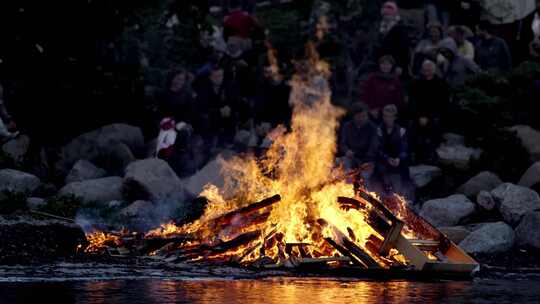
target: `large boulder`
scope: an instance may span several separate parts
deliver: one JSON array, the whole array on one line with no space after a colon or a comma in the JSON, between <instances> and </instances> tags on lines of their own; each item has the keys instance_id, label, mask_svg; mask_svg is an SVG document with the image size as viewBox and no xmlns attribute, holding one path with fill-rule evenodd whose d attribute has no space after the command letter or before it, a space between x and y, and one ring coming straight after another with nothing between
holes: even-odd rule
<instances>
[{"instance_id":1,"label":"large boulder","mask_svg":"<svg viewBox=\"0 0 540 304\"><path fill-rule=\"evenodd\" d=\"M133 153L142 152L144 149L144 138L140 128L124 124L112 124L78 136L62 148L60 159L56 165L57 170L66 174L79 159L86 159L102 167L116 171L124 169L127 164L134 160Z\"/></svg>"},{"instance_id":2,"label":"large boulder","mask_svg":"<svg viewBox=\"0 0 540 304\"><path fill-rule=\"evenodd\" d=\"M503 222L497 222L495 223L488 223L483 225L469 234L459 245L465 251L472 254L491 254L505 252L509 250L513 247L515 236L513 229L510 226Z\"/></svg>"},{"instance_id":3,"label":"large boulder","mask_svg":"<svg viewBox=\"0 0 540 304\"><path fill-rule=\"evenodd\" d=\"M436 151L437 154L441 163L445 165L454 167L458 169L465 170L469 168L471 159L479 159L482 152L481 150L463 146L464 145L450 145L442 144Z\"/></svg>"},{"instance_id":4,"label":"large boulder","mask_svg":"<svg viewBox=\"0 0 540 304\"><path fill-rule=\"evenodd\" d=\"M467 237L471 232L471 230L463 226L455 226L453 227L440 227L439 230L444 234L453 242L457 244L459 243Z\"/></svg>"},{"instance_id":5,"label":"large boulder","mask_svg":"<svg viewBox=\"0 0 540 304\"><path fill-rule=\"evenodd\" d=\"M528 188L508 183L504 183L493 190L491 194L499 208L499 209L504 220L512 225L517 225L525 214L536 210L540 210L540 196L534 191Z\"/></svg>"},{"instance_id":6,"label":"large boulder","mask_svg":"<svg viewBox=\"0 0 540 304\"><path fill-rule=\"evenodd\" d=\"M443 138L445 141L446 145L455 146L459 145L464 146L465 144L465 138L463 135L452 133L445 133L444 135L443 133Z\"/></svg>"},{"instance_id":7,"label":"large boulder","mask_svg":"<svg viewBox=\"0 0 540 304\"><path fill-rule=\"evenodd\" d=\"M540 183L540 162L536 162L530 167L528 169L521 178L518 183L520 186L529 187L529 188L535 185Z\"/></svg>"},{"instance_id":8,"label":"large boulder","mask_svg":"<svg viewBox=\"0 0 540 304\"><path fill-rule=\"evenodd\" d=\"M517 243L521 246L525 246L534 248L540 250L540 212L530 212L524 216L522 220L518 226L515 231L516 235L516 239Z\"/></svg>"},{"instance_id":9,"label":"large boulder","mask_svg":"<svg viewBox=\"0 0 540 304\"><path fill-rule=\"evenodd\" d=\"M21 135L16 138L9 141L2 145L2 151L10 157L17 162L20 162L24 160L30 146L30 138L26 135Z\"/></svg>"},{"instance_id":10,"label":"large boulder","mask_svg":"<svg viewBox=\"0 0 540 304\"><path fill-rule=\"evenodd\" d=\"M487 171L485 171L478 174L462 185L457 189L457 193L463 194L469 197L476 197L482 190L489 191L493 190L498 186L502 184L502 180L495 174Z\"/></svg>"},{"instance_id":11,"label":"large boulder","mask_svg":"<svg viewBox=\"0 0 540 304\"><path fill-rule=\"evenodd\" d=\"M39 178L33 175L23 172L11 169L2 169L0 172L0 192L4 191L17 192L32 193L39 187L41 183Z\"/></svg>"},{"instance_id":12,"label":"large boulder","mask_svg":"<svg viewBox=\"0 0 540 304\"><path fill-rule=\"evenodd\" d=\"M485 210L490 211L495 209L498 208L497 204L490 192L486 191L480 191L477 196L477 204L482 208Z\"/></svg>"},{"instance_id":13,"label":"large boulder","mask_svg":"<svg viewBox=\"0 0 540 304\"><path fill-rule=\"evenodd\" d=\"M63 187L59 192L59 196L66 196L73 195L81 198L86 202L96 202L102 204L106 204L111 201L122 199L123 189L123 179L120 177L107 177L103 178L95 179L71 183Z\"/></svg>"},{"instance_id":14,"label":"large boulder","mask_svg":"<svg viewBox=\"0 0 540 304\"><path fill-rule=\"evenodd\" d=\"M0 216L0 264L12 264L42 262L50 261L75 255L79 244L84 245L86 242L86 237L80 226L63 221L49 220L39 220L29 217L6 217Z\"/></svg>"},{"instance_id":15,"label":"large boulder","mask_svg":"<svg viewBox=\"0 0 540 304\"><path fill-rule=\"evenodd\" d=\"M71 170L66 178L66 184L92 179L96 179L104 177L107 175L107 172L103 169L97 167L89 161L85 160L78 160L75 164Z\"/></svg>"},{"instance_id":16,"label":"large boulder","mask_svg":"<svg viewBox=\"0 0 540 304\"><path fill-rule=\"evenodd\" d=\"M528 153L531 160L536 161L540 161L540 131L534 129L529 126L523 125L518 125L513 127L509 128L509 130L516 132L517 137L521 140L522 145Z\"/></svg>"},{"instance_id":17,"label":"large boulder","mask_svg":"<svg viewBox=\"0 0 540 304\"><path fill-rule=\"evenodd\" d=\"M434 179L442 175L442 171L439 167L424 165L414 166L410 167L410 175L414 183L417 188L421 188L427 185Z\"/></svg>"},{"instance_id":18,"label":"large boulder","mask_svg":"<svg viewBox=\"0 0 540 304\"><path fill-rule=\"evenodd\" d=\"M469 216L475 211L475 206L465 195L453 195L446 198L430 200L424 203L419 214L435 226L452 226L456 225Z\"/></svg>"},{"instance_id":19,"label":"large boulder","mask_svg":"<svg viewBox=\"0 0 540 304\"><path fill-rule=\"evenodd\" d=\"M187 192L193 197L195 197L199 195L207 184L212 184L218 187L223 187L224 183L224 179L221 171L223 167L221 158L217 158L209 162L200 170L190 177L184 180L184 184Z\"/></svg>"},{"instance_id":20,"label":"large boulder","mask_svg":"<svg viewBox=\"0 0 540 304\"><path fill-rule=\"evenodd\" d=\"M181 181L169 165L164 160L154 158L132 162L126 169L124 180L125 187L132 193L140 197L131 197L135 199L149 200L155 203L169 203L176 204L183 203L185 196L185 192Z\"/></svg>"},{"instance_id":21,"label":"large boulder","mask_svg":"<svg viewBox=\"0 0 540 304\"><path fill-rule=\"evenodd\" d=\"M29 197L28 199L27 197L26 203L29 209L36 210L46 205L46 201L42 198L36 197Z\"/></svg>"}]
</instances>

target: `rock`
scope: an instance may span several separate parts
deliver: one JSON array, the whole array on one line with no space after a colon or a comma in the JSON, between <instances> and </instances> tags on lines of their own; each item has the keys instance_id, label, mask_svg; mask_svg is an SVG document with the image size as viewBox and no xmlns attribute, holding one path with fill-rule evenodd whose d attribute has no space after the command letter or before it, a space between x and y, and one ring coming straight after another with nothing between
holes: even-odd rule
<instances>
[{"instance_id":1,"label":"rock","mask_svg":"<svg viewBox=\"0 0 540 304\"><path fill-rule=\"evenodd\" d=\"M490 192L486 191L480 191L477 196L477 204L484 209L488 211L490 211L498 207L493 197Z\"/></svg>"},{"instance_id":2,"label":"rock","mask_svg":"<svg viewBox=\"0 0 540 304\"><path fill-rule=\"evenodd\" d=\"M458 194L459 195L453 195L446 198L430 200L424 203L419 214L430 222L437 227L444 226L453 226L458 224L462 220L471 215L475 210L475 206L466 196Z\"/></svg>"},{"instance_id":3,"label":"rock","mask_svg":"<svg viewBox=\"0 0 540 304\"><path fill-rule=\"evenodd\" d=\"M143 152L144 148L144 140L142 132L140 128L124 124L112 124L90 132L78 136L62 148L60 159L56 164L56 169L62 173L67 174L74 164L81 159L85 159L108 170L118 171L124 169L126 165L134 159L132 152Z\"/></svg>"},{"instance_id":4,"label":"rock","mask_svg":"<svg viewBox=\"0 0 540 304\"><path fill-rule=\"evenodd\" d=\"M440 227L439 230L443 233L453 242L457 244L458 244L468 236L471 232L470 230L463 226L456 226L454 227Z\"/></svg>"},{"instance_id":5,"label":"rock","mask_svg":"<svg viewBox=\"0 0 540 304\"><path fill-rule=\"evenodd\" d=\"M126 217L136 217L143 218L154 208L153 203L148 201L139 200L134 202L120 211L119 214Z\"/></svg>"},{"instance_id":6,"label":"rock","mask_svg":"<svg viewBox=\"0 0 540 304\"><path fill-rule=\"evenodd\" d=\"M81 198L86 202L96 202L102 204L106 204L111 201L116 200L122 200L122 193L123 181L121 177L104 177L106 178L94 179L71 183L63 187L59 192L59 196L63 196L74 195Z\"/></svg>"},{"instance_id":7,"label":"rock","mask_svg":"<svg viewBox=\"0 0 540 304\"><path fill-rule=\"evenodd\" d=\"M164 160L154 158L133 162L127 167L124 179L124 183L128 189L137 189L141 194L139 199L144 199L152 201L156 203L170 203L175 204L182 203L185 198L185 192L181 181L169 165Z\"/></svg>"},{"instance_id":8,"label":"rock","mask_svg":"<svg viewBox=\"0 0 540 304\"><path fill-rule=\"evenodd\" d=\"M34 210L38 209L46 204L46 202L43 198L33 197L29 197L26 201L28 208Z\"/></svg>"},{"instance_id":9,"label":"rock","mask_svg":"<svg viewBox=\"0 0 540 304\"><path fill-rule=\"evenodd\" d=\"M184 184L187 192L193 197L198 196L202 191L205 185L212 184L218 187L223 187L224 183L224 179L221 173L222 167L222 158L217 158L207 163L201 170L196 173L190 177L184 180Z\"/></svg>"},{"instance_id":10,"label":"rock","mask_svg":"<svg viewBox=\"0 0 540 304\"><path fill-rule=\"evenodd\" d=\"M510 226L503 222L496 222L482 225L480 228L470 233L459 245L465 251L472 254L491 254L505 252L509 250L513 247L515 236L513 229Z\"/></svg>"},{"instance_id":11,"label":"rock","mask_svg":"<svg viewBox=\"0 0 540 304\"><path fill-rule=\"evenodd\" d=\"M516 132L517 137L521 140L522 145L528 153L532 161L540 161L540 131L534 129L529 126L523 125L518 125L513 127L509 128L509 130Z\"/></svg>"},{"instance_id":12,"label":"rock","mask_svg":"<svg viewBox=\"0 0 540 304\"><path fill-rule=\"evenodd\" d=\"M17 192L32 193L39 187L41 183L39 178L33 175L23 172L11 169L2 169L0 172L0 192L4 191Z\"/></svg>"},{"instance_id":13,"label":"rock","mask_svg":"<svg viewBox=\"0 0 540 304\"><path fill-rule=\"evenodd\" d=\"M442 171L439 167L424 165L420 165L418 166L414 166L410 167L410 175L414 183L417 188L421 188L427 185L434 179L442 175Z\"/></svg>"},{"instance_id":14,"label":"rock","mask_svg":"<svg viewBox=\"0 0 540 304\"><path fill-rule=\"evenodd\" d=\"M80 226L63 221L51 220L39 220L29 217L6 217L0 216L0 264L8 264L31 263L39 261L50 261L75 255L78 244L86 244L86 237Z\"/></svg>"},{"instance_id":15,"label":"rock","mask_svg":"<svg viewBox=\"0 0 540 304\"><path fill-rule=\"evenodd\" d=\"M436 151L441 163L445 165L452 166L458 169L467 170L469 167L471 159L478 159L482 152L480 149L475 149L463 146L464 145L441 145Z\"/></svg>"},{"instance_id":16,"label":"rock","mask_svg":"<svg viewBox=\"0 0 540 304\"><path fill-rule=\"evenodd\" d=\"M465 146L465 137L461 135L453 133L446 133L442 135L446 143L446 145L451 146Z\"/></svg>"},{"instance_id":17,"label":"rock","mask_svg":"<svg viewBox=\"0 0 540 304\"><path fill-rule=\"evenodd\" d=\"M30 144L30 138L26 135L21 135L7 142L2 146L2 151L10 157L17 162L21 162L24 160L29 148Z\"/></svg>"},{"instance_id":18,"label":"rock","mask_svg":"<svg viewBox=\"0 0 540 304\"><path fill-rule=\"evenodd\" d=\"M96 179L104 177L107 175L107 172L103 169L97 167L90 162L86 160L78 160L75 164L71 170L66 178L66 184L92 179Z\"/></svg>"},{"instance_id":19,"label":"rock","mask_svg":"<svg viewBox=\"0 0 540 304\"><path fill-rule=\"evenodd\" d=\"M528 169L521 178L518 184L522 186L530 188L536 184L540 183L540 162L536 162L530 167Z\"/></svg>"},{"instance_id":20,"label":"rock","mask_svg":"<svg viewBox=\"0 0 540 304\"><path fill-rule=\"evenodd\" d=\"M536 210L540 210L540 196L534 191L528 188L508 183L504 183L496 188L491 193L496 203L499 207L499 209L504 220L512 225L517 225L525 214Z\"/></svg>"},{"instance_id":21,"label":"rock","mask_svg":"<svg viewBox=\"0 0 540 304\"><path fill-rule=\"evenodd\" d=\"M498 186L502 184L501 180L496 174L486 171L485 171L478 174L462 185L457 189L457 193L463 194L469 197L476 197L480 191L484 190L489 191L493 190Z\"/></svg>"},{"instance_id":22,"label":"rock","mask_svg":"<svg viewBox=\"0 0 540 304\"><path fill-rule=\"evenodd\" d=\"M540 249L540 212L530 212L525 215L520 223L515 230L516 236L517 245L531 247L536 249Z\"/></svg>"}]
</instances>

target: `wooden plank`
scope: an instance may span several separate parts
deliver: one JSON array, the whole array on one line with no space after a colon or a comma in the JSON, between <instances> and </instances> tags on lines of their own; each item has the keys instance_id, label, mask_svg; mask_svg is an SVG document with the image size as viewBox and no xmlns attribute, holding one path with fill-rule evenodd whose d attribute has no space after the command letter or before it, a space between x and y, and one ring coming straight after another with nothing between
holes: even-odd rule
<instances>
[{"instance_id":1,"label":"wooden plank","mask_svg":"<svg viewBox=\"0 0 540 304\"><path fill-rule=\"evenodd\" d=\"M373 206L378 210L386 217L391 221L393 222L397 219L395 215L379 200L368 193L360 189L359 188L357 192L360 198L361 198Z\"/></svg>"},{"instance_id":2,"label":"wooden plank","mask_svg":"<svg viewBox=\"0 0 540 304\"><path fill-rule=\"evenodd\" d=\"M359 259L370 269L375 268L381 268L380 266L369 254L365 253L365 251L359 247L353 242L346 238L345 238L341 241L343 241L343 245L345 248Z\"/></svg>"},{"instance_id":3,"label":"wooden plank","mask_svg":"<svg viewBox=\"0 0 540 304\"><path fill-rule=\"evenodd\" d=\"M420 250L427 251L435 252L440 250L440 243L439 241L431 240L420 240L412 239L408 241L413 245L420 249Z\"/></svg>"},{"instance_id":4,"label":"wooden plank","mask_svg":"<svg viewBox=\"0 0 540 304\"><path fill-rule=\"evenodd\" d=\"M382 256L387 256L390 250L390 249L394 248L398 237L401 235L401 231L404 225L404 224L401 220L396 219L393 223L390 231L387 236L386 236L382 245L380 249L379 254Z\"/></svg>"},{"instance_id":5,"label":"wooden plank","mask_svg":"<svg viewBox=\"0 0 540 304\"><path fill-rule=\"evenodd\" d=\"M398 251L406 257L406 258L416 270L423 270L424 266L429 260L422 251L417 248L410 243L404 236L400 235L399 236L396 241L395 246Z\"/></svg>"},{"instance_id":6,"label":"wooden plank","mask_svg":"<svg viewBox=\"0 0 540 304\"><path fill-rule=\"evenodd\" d=\"M330 238L324 238L326 242L336 249L339 252L344 256L349 257L352 263L363 267L367 269L369 267L366 265L345 248L342 246L338 244L333 240Z\"/></svg>"}]
</instances>

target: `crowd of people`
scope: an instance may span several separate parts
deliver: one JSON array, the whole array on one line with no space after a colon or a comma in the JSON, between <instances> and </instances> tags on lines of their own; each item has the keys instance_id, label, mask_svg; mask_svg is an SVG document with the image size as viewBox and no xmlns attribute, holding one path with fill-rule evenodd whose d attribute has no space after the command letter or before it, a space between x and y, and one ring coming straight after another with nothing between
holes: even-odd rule
<instances>
[{"instance_id":1,"label":"crowd of people","mask_svg":"<svg viewBox=\"0 0 540 304\"><path fill-rule=\"evenodd\" d=\"M359 170L366 186L373 180L379 180L386 191L393 191L394 183L390 177L397 175L402 182L409 179L409 165L415 163L436 163L436 149L440 143L444 125L443 116L450 102L452 90L465 84L468 77L481 73L506 73L521 60L540 57L540 0L536 0L536 8L527 24L522 24L522 32L530 32L531 39L525 43L529 54L524 58L507 38L499 35L498 27L480 17L481 7L476 0L451 1L418 0L414 1L388 1L381 4L378 24L373 26L374 37L366 46L361 59L351 61L359 66L371 61L372 70L359 69L363 75L354 75L360 80L357 97L349 102L350 115L343 121L339 135L339 156L346 169ZM249 9L242 7L245 1L230 0L227 14L222 21L219 40L212 43L214 49L206 64L195 70L174 69L170 74L162 94L156 98L160 120L160 129L155 156L167 160L180 176L191 175L222 149L259 150L265 147L265 134L278 125L288 125L292 115L290 78L276 71L282 66L267 54L271 46L265 35L265 30L253 15L254 1L247 1ZM420 37L413 37L400 12L402 6L405 11L421 8L424 31ZM11 138L17 136L15 124L4 107L0 94L0 137ZM300 56L282 65L289 65L293 74L302 75L309 63Z\"/></svg>"},{"instance_id":2,"label":"crowd of people","mask_svg":"<svg viewBox=\"0 0 540 304\"><path fill-rule=\"evenodd\" d=\"M369 72L360 84L358 97L350 101L350 120L343 121L339 135L339 159L345 168L359 171L365 185L378 180L385 191L394 191L396 177L402 182L409 181L409 165L416 163L431 164L437 162L436 149L440 144L444 127L443 116L450 102L452 90L464 85L469 77L482 73L504 73L510 71L517 61L506 40L497 35L496 27L487 21L481 21L477 12L479 8L474 1L462 1L458 9L454 10L443 1L421 1L427 17L424 32L414 45L409 30L400 17L400 8L395 1L384 2L380 9L380 23L376 28L377 39L370 44L367 58L375 63L376 70ZM230 1L231 9L223 21L223 39L226 49L216 50L208 62L196 71L174 71L171 75L168 88L161 100L163 118L156 156L169 160L180 174L191 174L221 148L254 149L264 148L264 134L277 125L287 125L291 119L290 85L283 75L275 72L276 66L268 61L261 65L256 55L266 54L263 30L257 20L241 7L241 1ZM530 56L538 56L540 29L540 1L536 1L537 9L530 27L535 37L529 44ZM294 60L294 73L301 74L306 61Z\"/></svg>"}]
</instances>

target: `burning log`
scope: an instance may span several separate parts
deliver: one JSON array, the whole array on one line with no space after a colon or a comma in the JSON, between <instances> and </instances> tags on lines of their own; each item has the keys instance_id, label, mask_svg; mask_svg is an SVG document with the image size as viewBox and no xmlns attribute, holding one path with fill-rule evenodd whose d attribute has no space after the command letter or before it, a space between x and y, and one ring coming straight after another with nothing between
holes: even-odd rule
<instances>
[{"instance_id":1,"label":"burning log","mask_svg":"<svg viewBox=\"0 0 540 304\"><path fill-rule=\"evenodd\" d=\"M293 253L293 249L296 248L297 248L302 258L307 258L308 256L306 249L306 247L310 245L311 244L305 243L287 243L285 247L285 251L290 257Z\"/></svg>"},{"instance_id":2,"label":"burning log","mask_svg":"<svg viewBox=\"0 0 540 304\"><path fill-rule=\"evenodd\" d=\"M239 209L225 214L213 220L214 225L221 227L225 226L230 225L233 220L238 217L243 217L245 218L264 208L271 206L276 203L280 201L281 199L280 195L275 195L268 198Z\"/></svg>"},{"instance_id":3,"label":"burning log","mask_svg":"<svg viewBox=\"0 0 540 304\"><path fill-rule=\"evenodd\" d=\"M352 263L363 267L368 268L368 266L363 263L344 247L336 243L333 239L329 238L324 238L324 240L334 248L341 254L346 257L350 259Z\"/></svg>"},{"instance_id":4,"label":"burning log","mask_svg":"<svg viewBox=\"0 0 540 304\"><path fill-rule=\"evenodd\" d=\"M368 268L380 268L379 264L368 254L363 251L365 250L363 250L351 241L346 238L345 237L342 241L345 248L359 259Z\"/></svg>"}]
</instances>

